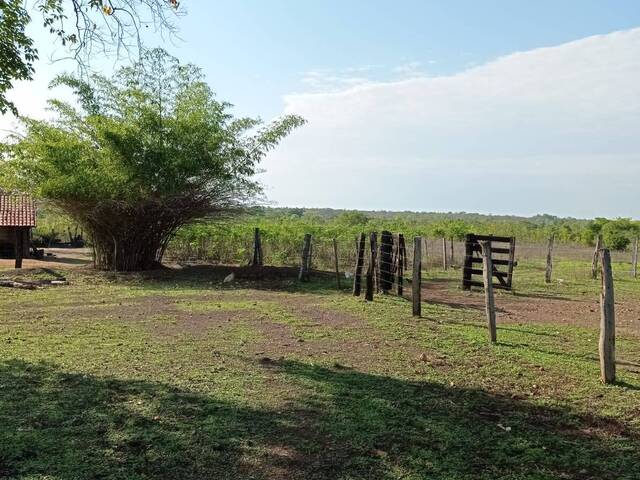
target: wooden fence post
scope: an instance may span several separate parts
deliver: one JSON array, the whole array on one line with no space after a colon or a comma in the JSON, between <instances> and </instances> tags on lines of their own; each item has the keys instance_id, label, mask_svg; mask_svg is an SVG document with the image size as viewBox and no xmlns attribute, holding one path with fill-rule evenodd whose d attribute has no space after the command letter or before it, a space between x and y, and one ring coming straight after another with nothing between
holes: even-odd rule
<instances>
[{"instance_id":1,"label":"wooden fence post","mask_svg":"<svg viewBox=\"0 0 640 480\"><path fill-rule=\"evenodd\" d=\"M370 235L370 256L366 276L367 283L366 284L365 296L365 300L373 301L374 285L376 275L377 255L377 233L373 231Z\"/></svg>"},{"instance_id":2,"label":"wooden fence post","mask_svg":"<svg viewBox=\"0 0 640 480\"><path fill-rule=\"evenodd\" d=\"M379 261L380 263L380 290L386 294L392 289L393 281L392 265L393 261L392 253L393 247L393 236L391 232L385 230L381 232L380 257Z\"/></svg>"},{"instance_id":3,"label":"wooden fence post","mask_svg":"<svg viewBox=\"0 0 640 480\"><path fill-rule=\"evenodd\" d=\"M481 241L480 244L482 249L483 261L483 278L485 297L486 314L489 332L489 336L491 343L496 343L497 339L496 326L495 306L493 288L493 267L491 247L491 241Z\"/></svg>"},{"instance_id":4,"label":"wooden fence post","mask_svg":"<svg viewBox=\"0 0 640 480\"><path fill-rule=\"evenodd\" d=\"M405 255L406 251L405 243L403 234L398 234L398 244L396 260L396 294L401 297L403 296L403 285L404 265L406 261Z\"/></svg>"},{"instance_id":5,"label":"wooden fence post","mask_svg":"<svg viewBox=\"0 0 640 480\"><path fill-rule=\"evenodd\" d=\"M413 266L412 279L412 300L413 316L417 317L421 317L421 269L422 237L415 237L414 240Z\"/></svg>"},{"instance_id":6,"label":"wooden fence post","mask_svg":"<svg viewBox=\"0 0 640 480\"><path fill-rule=\"evenodd\" d=\"M298 279L301 281L307 281L309 278L309 272L311 249L311 234L305 234L304 239L302 254L301 266Z\"/></svg>"},{"instance_id":7,"label":"wooden fence post","mask_svg":"<svg viewBox=\"0 0 640 480\"><path fill-rule=\"evenodd\" d=\"M596 244L593 256L592 263L591 274L593 279L597 278L598 265L598 261L600 253L599 252L601 248L602 238L600 234L599 233L596 240Z\"/></svg>"},{"instance_id":8,"label":"wooden fence post","mask_svg":"<svg viewBox=\"0 0 640 480\"><path fill-rule=\"evenodd\" d=\"M554 233L549 237L546 261L545 279L545 283L551 283L552 275L552 255L554 244Z\"/></svg>"},{"instance_id":9,"label":"wooden fence post","mask_svg":"<svg viewBox=\"0 0 640 480\"><path fill-rule=\"evenodd\" d=\"M338 239L334 238L333 241L334 258L335 264L335 271L336 275L337 289L340 290L341 288L341 281L340 277L339 268L338 249L337 240Z\"/></svg>"},{"instance_id":10,"label":"wooden fence post","mask_svg":"<svg viewBox=\"0 0 640 480\"><path fill-rule=\"evenodd\" d=\"M263 255L261 243L261 239L260 232L259 228L254 228L254 247L252 265L255 267L263 265Z\"/></svg>"},{"instance_id":11,"label":"wooden fence post","mask_svg":"<svg viewBox=\"0 0 640 480\"><path fill-rule=\"evenodd\" d=\"M639 247L639 238L635 237L633 249L632 260L632 272L633 278L637 278L638 253Z\"/></svg>"},{"instance_id":12,"label":"wooden fence post","mask_svg":"<svg viewBox=\"0 0 640 480\"><path fill-rule=\"evenodd\" d=\"M449 264L452 265L455 263L454 256L454 239L452 236L450 239L450 251Z\"/></svg>"},{"instance_id":13,"label":"wooden fence post","mask_svg":"<svg viewBox=\"0 0 640 480\"><path fill-rule=\"evenodd\" d=\"M446 239L444 236L442 239L442 254L443 270L447 271L448 267L447 256L447 250Z\"/></svg>"},{"instance_id":14,"label":"wooden fence post","mask_svg":"<svg viewBox=\"0 0 640 480\"><path fill-rule=\"evenodd\" d=\"M364 262L365 242L365 234L360 232L358 239L356 246L357 246L356 253L356 264L354 273L353 294L355 296L359 296L361 292L361 279L363 266Z\"/></svg>"},{"instance_id":15,"label":"wooden fence post","mask_svg":"<svg viewBox=\"0 0 640 480\"><path fill-rule=\"evenodd\" d=\"M611 266L610 252L606 248L601 250L601 294L600 298L601 312L601 326L599 344L599 351L601 371L601 379L603 383L611 383L615 382L616 367L615 362L615 315L613 278Z\"/></svg>"},{"instance_id":16,"label":"wooden fence post","mask_svg":"<svg viewBox=\"0 0 640 480\"><path fill-rule=\"evenodd\" d=\"M24 247L24 233L22 228L16 226L15 231L15 243L14 241L15 249L15 268L18 269L22 268L23 253Z\"/></svg>"}]
</instances>

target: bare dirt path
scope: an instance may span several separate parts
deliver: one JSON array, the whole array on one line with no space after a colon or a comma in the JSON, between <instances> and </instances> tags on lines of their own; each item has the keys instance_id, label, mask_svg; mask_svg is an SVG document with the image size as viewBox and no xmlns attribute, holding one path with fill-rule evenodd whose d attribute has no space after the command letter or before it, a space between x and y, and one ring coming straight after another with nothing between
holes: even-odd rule
<instances>
[{"instance_id":1,"label":"bare dirt path","mask_svg":"<svg viewBox=\"0 0 640 480\"><path fill-rule=\"evenodd\" d=\"M496 295L497 316L498 322L507 323L519 323L572 325L586 327L598 328L600 319L599 302L597 298L590 300L556 298L522 294L513 294L499 291ZM423 289L423 301L440 304L455 308L484 310L484 296L480 291L468 292L452 289L450 282L433 282L427 282ZM640 302L630 301L616 302L616 326L621 332L640 335Z\"/></svg>"}]
</instances>

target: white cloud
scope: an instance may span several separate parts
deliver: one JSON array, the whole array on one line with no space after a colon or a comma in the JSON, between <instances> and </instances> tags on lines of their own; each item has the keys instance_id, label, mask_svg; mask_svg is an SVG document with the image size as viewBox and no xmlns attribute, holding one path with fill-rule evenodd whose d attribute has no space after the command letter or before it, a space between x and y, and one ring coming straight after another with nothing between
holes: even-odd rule
<instances>
[{"instance_id":1,"label":"white cloud","mask_svg":"<svg viewBox=\"0 0 640 480\"><path fill-rule=\"evenodd\" d=\"M586 216L601 215L639 215L637 192L640 180L640 28L591 37L556 46L511 54L450 76L412 78L385 83L361 82L337 92L286 95L284 112L302 114L310 123L295 133L267 159L265 181L272 199L283 204L426 210L454 210L527 213L546 212ZM381 191L387 184L391 191Z\"/></svg>"}]
</instances>

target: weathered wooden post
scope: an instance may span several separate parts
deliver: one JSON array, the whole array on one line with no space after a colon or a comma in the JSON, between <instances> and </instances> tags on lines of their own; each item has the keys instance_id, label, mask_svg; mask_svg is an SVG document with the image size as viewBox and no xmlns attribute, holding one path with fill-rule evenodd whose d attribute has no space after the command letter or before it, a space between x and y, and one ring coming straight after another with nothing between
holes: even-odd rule
<instances>
[{"instance_id":1,"label":"weathered wooden post","mask_svg":"<svg viewBox=\"0 0 640 480\"><path fill-rule=\"evenodd\" d=\"M491 343L496 343L497 340L495 306L493 287L493 267L491 247L491 241L481 241L480 244L482 249L483 263L483 278L485 297L486 314L489 332L489 336Z\"/></svg>"},{"instance_id":2,"label":"weathered wooden post","mask_svg":"<svg viewBox=\"0 0 640 480\"><path fill-rule=\"evenodd\" d=\"M545 279L545 283L551 283L552 275L552 255L554 244L554 233L549 237L546 261Z\"/></svg>"},{"instance_id":3,"label":"weathered wooden post","mask_svg":"<svg viewBox=\"0 0 640 480\"><path fill-rule=\"evenodd\" d=\"M463 275L462 290L471 290L470 283L472 279L473 261L473 248L474 236L471 234L467 234L465 237L465 254L463 268Z\"/></svg>"},{"instance_id":4,"label":"weathered wooden post","mask_svg":"<svg viewBox=\"0 0 640 480\"><path fill-rule=\"evenodd\" d=\"M633 249L632 260L632 272L633 278L637 278L638 253L639 247L639 238L635 237Z\"/></svg>"},{"instance_id":5,"label":"weathered wooden post","mask_svg":"<svg viewBox=\"0 0 640 480\"><path fill-rule=\"evenodd\" d=\"M399 297L403 295L403 285L404 265L406 260L405 256L406 250L404 238L403 234L398 234L398 244L396 260L396 293Z\"/></svg>"},{"instance_id":6,"label":"weathered wooden post","mask_svg":"<svg viewBox=\"0 0 640 480\"><path fill-rule=\"evenodd\" d=\"M311 242L312 238L311 234L305 234L304 239L302 254L301 265L298 279L301 281L307 281L309 278L309 271L311 248Z\"/></svg>"},{"instance_id":7,"label":"weathered wooden post","mask_svg":"<svg viewBox=\"0 0 640 480\"><path fill-rule=\"evenodd\" d=\"M374 285L376 275L377 253L377 233L373 231L370 235L370 256L366 276L367 283L366 284L365 296L365 300L373 301Z\"/></svg>"},{"instance_id":8,"label":"weathered wooden post","mask_svg":"<svg viewBox=\"0 0 640 480\"><path fill-rule=\"evenodd\" d=\"M421 317L421 272L422 242L422 237L414 237L413 269L412 274L412 302L413 316L417 317Z\"/></svg>"},{"instance_id":9,"label":"weathered wooden post","mask_svg":"<svg viewBox=\"0 0 640 480\"><path fill-rule=\"evenodd\" d=\"M261 239L260 232L259 228L254 228L254 243L252 265L255 267L263 265L263 255L261 243Z\"/></svg>"},{"instance_id":10,"label":"weathered wooden post","mask_svg":"<svg viewBox=\"0 0 640 480\"><path fill-rule=\"evenodd\" d=\"M601 314L600 336L599 343L599 350L601 370L601 379L603 383L611 383L615 382L616 367L615 362L615 315L613 279L610 254L609 250L605 248L601 250L601 294L600 298Z\"/></svg>"},{"instance_id":11,"label":"weathered wooden post","mask_svg":"<svg viewBox=\"0 0 640 480\"><path fill-rule=\"evenodd\" d=\"M601 244L602 242L602 238L600 234L598 234L596 241L596 243L592 261L592 267L591 272L592 278L596 279L597 277L598 265L598 261L600 253L599 252L602 246Z\"/></svg>"},{"instance_id":12,"label":"weathered wooden post","mask_svg":"<svg viewBox=\"0 0 640 480\"><path fill-rule=\"evenodd\" d=\"M393 263L392 253L393 245L393 236L391 232L385 230L381 232L380 257L379 261L380 263L380 290L386 294L392 289L393 281L392 265Z\"/></svg>"},{"instance_id":13,"label":"weathered wooden post","mask_svg":"<svg viewBox=\"0 0 640 480\"><path fill-rule=\"evenodd\" d=\"M18 269L22 268L23 253L24 247L24 234L22 228L16 227L15 230L15 268Z\"/></svg>"},{"instance_id":14,"label":"weathered wooden post","mask_svg":"<svg viewBox=\"0 0 640 480\"><path fill-rule=\"evenodd\" d=\"M336 280L337 284L337 289L340 290L341 288L341 282L339 270L339 266L338 249L337 240L335 237L333 240L334 259L335 265Z\"/></svg>"},{"instance_id":15,"label":"weathered wooden post","mask_svg":"<svg viewBox=\"0 0 640 480\"><path fill-rule=\"evenodd\" d=\"M361 292L361 283L362 271L364 262L365 244L365 234L360 232L358 239L356 246L357 246L356 253L356 264L354 273L353 294L355 296L359 296Z\"/></svg>"},{"instance_id":16,"label":"weathered wooden post","mask_svg":"<svg viewBox=\"0 0 640 480\"><path fill-rule=\"evenodd\" d=\"M455 262L454 257L454 239L452 236L450 239L450 252L449 263L450 265L454 265Z\"/></svg>"},{"instance_id":17,"label":"weathered wooden post","mask_svg":"<svg viewBox=\"0 0 640 480\"><path fill-rule=\"evenodd\" d=\"M447 256L447 250L446 239L444 236L442 239L442 254L443 270L447 271L448 267Z\"/></svg>"}]
</instances>

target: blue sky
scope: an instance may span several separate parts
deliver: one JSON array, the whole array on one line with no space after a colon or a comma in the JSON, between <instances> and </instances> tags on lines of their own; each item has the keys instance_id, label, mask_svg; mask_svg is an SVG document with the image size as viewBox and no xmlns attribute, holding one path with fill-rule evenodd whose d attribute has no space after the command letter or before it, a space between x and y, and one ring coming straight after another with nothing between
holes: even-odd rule
<instances>
[{"instance_id":1,"label":"blue sky","mask_svg":"<svg viewBox=\"0 0 640 480\"><path fill-rule=\"evenodd\" d=\"M235 0L225 1L182 0L188 14L178 20L180 38L163 45L175 55L201 66L220 97L236 105L236 113L269 119L283 113L302 113L310 122L265 160L267 196L279 205L347 208L464 211L525 214L546 213L587 217L600 215L638 217L640 169L640 13L638 1L358 1ZM44 86L57 70L73 68L68 64L40 62L36 83L16 87L13 97L28 115L40 115L47 95ZM474 192L476 184L489 186L489 195ZM150 45L162 40L147 38Z\"/></svg>"}]
</instances>

